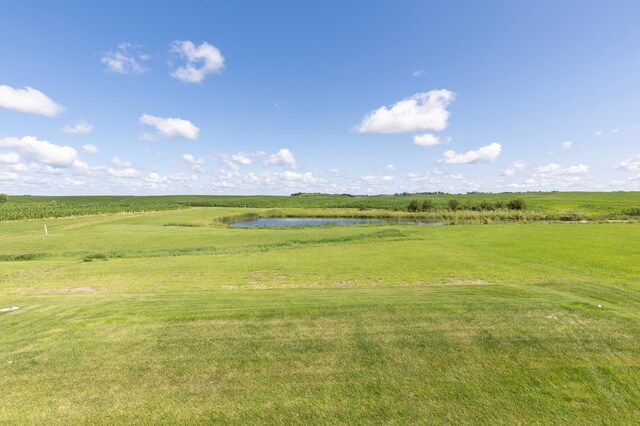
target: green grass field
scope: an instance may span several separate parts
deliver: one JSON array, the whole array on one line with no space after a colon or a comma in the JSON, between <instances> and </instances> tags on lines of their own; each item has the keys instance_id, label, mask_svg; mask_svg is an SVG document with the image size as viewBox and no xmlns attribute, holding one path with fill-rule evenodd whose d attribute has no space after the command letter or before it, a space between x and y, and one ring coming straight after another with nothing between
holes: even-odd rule
<instances>
[{"instance_id":1,"label":"green grass field","mask_svg":"<svg viewBox=\"0 0 640 426\"><path fill-rule=\"evenodd\" d=\"M173 424L177 423L282 424L640 424L640 223L510 223L425 227L386 224L326 227L245 229L229 227L222 218L251 214L269 215L276 206L291 214L318 215L312 208L334 207L326 215L359 214L359 207L307 205L301 212L284 197L260 206L193 207L177 210L116 213L107 209L92 216L0 222L0 307L19 306L19 310L0 314L0 424ZM540 196L537 208L560 211L586 209L600 213L638 206L638 193L589 195L557 193ZM77 198L77 204L97 201Z\"/></svg>"}]
</instances>

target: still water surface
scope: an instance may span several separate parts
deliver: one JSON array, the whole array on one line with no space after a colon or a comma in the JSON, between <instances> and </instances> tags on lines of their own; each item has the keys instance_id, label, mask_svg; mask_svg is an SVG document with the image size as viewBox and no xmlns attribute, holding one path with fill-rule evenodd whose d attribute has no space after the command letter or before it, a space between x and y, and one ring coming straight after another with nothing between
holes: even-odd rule
<instances>
[{"instance_id":1,"label":"still water surface","mask_svg":"<svg viewBox=\"0 0 640 426\"><path fill-rule=\"evenodd\" d=\"M393 224L408 224L412 225L425 226L429 225L433 226L442 225L442 222L424 222L408 220L397 220L369 218L267 218L263 219L259 219L235 222L230 225L234 227L285 227L308 226L339 225L370 224L378 223Z\"/></svg>"}]
</instances>

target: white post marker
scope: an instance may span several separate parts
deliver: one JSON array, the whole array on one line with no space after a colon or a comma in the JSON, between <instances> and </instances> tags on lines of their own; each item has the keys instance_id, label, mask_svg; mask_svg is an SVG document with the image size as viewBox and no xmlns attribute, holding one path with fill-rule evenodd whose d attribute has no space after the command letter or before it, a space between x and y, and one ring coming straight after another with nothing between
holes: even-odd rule
<instances>
[{"instance_id":1,"label":"white post marker","mask_svg":"<svg viewBox=\"0 0 640 426\"><path fill-rule=\"evenodd\" d=\"M45 223L44 228L45 236L48 236L48 231L47 226Z\"/></svg>"}]
</instances>

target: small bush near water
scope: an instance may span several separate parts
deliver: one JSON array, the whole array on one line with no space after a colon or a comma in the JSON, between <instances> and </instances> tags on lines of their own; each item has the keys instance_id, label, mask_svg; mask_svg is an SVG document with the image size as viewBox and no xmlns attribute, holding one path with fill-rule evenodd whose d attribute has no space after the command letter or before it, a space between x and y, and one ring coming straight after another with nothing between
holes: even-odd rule
<instances>
[{"instance_id":1,"label":"small bush near water","mask_svg":"<svg viewBox=\"0 0 640 426\"><path fill-rule=\"evenodd\" d=\"M526 206L526 204L524 200L520 198L516 199L513 199L508 202L507 205L510 210L524 210Z\"/></svg>"},{"instance_id":2,"label":"small bush near water","mask_svg":"<svg viewBox=\"0 0 640 426\"><path fill-rule=\"evenodd\" d=\"M23 254L8 254L0 255L0 262L5 261L27 261L34 260L39 257L38 256L37 254L30 253L27 253Z\"/></svg>"},{"instance_id":3,"label":"small bush near water","mask_svg":"<svg viewBox=\"0 0 640 426\"><path fill-rule=\"evenodd\" d=\"M458 210L460 206L460 202L456 199L452 199L448 201L448 206L450 210L454 211Z\"/></svg>"},{"instance_id":4,"label":"small bush near water","mask_svg":"<svg viewBox=\"0 0 640 426\"><path fill-rule=\"evenodd\" d=\"M83 261L88 262L90 262L94 260L99 260L106 261L108 258L105 254L101 253L98 253L94 254L88 255L83 258Z\"/></svg>"},{"instance_id":5,"label":"small bush near water","mask_svg":"<svg viewBox=\"0 0 640 426\"><path fill-rule=\"evenodd\" d=\"M622 213L623 215L632 216L640 216L640 208L631 208L629 209L623 210Z\"/></svg>"}]
</instances>

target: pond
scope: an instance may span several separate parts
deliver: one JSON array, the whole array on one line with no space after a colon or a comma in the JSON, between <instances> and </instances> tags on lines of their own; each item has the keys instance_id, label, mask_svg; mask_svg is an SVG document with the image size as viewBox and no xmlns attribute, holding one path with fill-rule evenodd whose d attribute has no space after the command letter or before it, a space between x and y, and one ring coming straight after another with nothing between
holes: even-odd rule
<instances>
[{"instance_id":1,"label":"pond","mask_svg":"<svg viewBox=\"0 0 640 426\"><path fill-rule=\"evenodd\" d=\"M260 219L232 222L231 227L289 227L312 226L339 225L374 224L404 224L422 226L434 226L443 225L443 222L424 222L412 220L398 220L388 219L366 218L266 218Z\"/></svg>"}]
</instances>

